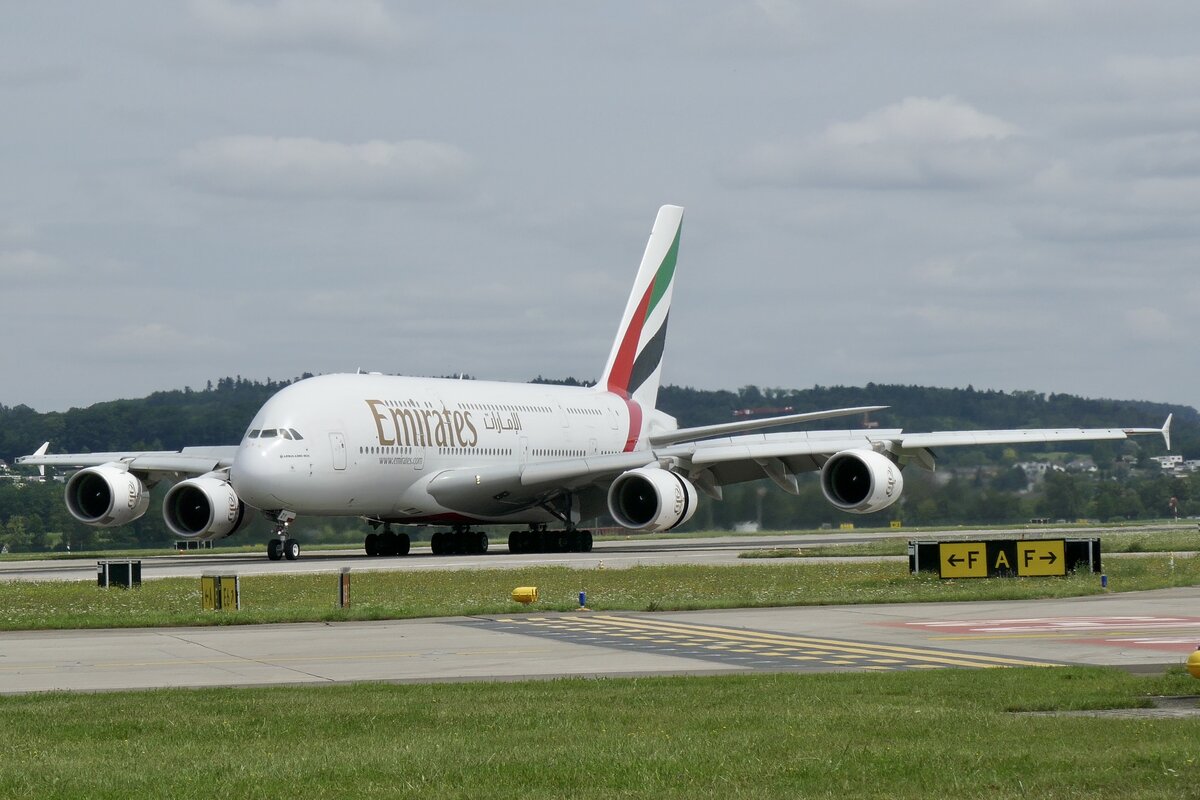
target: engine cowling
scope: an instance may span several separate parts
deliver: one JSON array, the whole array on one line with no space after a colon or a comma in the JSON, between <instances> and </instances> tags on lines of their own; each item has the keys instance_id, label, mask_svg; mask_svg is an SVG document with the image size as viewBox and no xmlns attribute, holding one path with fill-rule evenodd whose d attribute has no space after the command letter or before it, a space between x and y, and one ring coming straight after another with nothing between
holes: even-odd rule
<instances>
[{"instance_id":1,"label":"engine cowling","mask_svg":"<svg viewBox=\"0 0 1200 800\"><path fill-rule=\"evenodd\" d=\"M821 486L827 500L841 510L853 513L867 514L887 508L899 499L903 489L903 478L899 466L882 454L869 450L846 450L833 455L824 465L821 472Z\"/></svg>"},{"instance_id":2,"label":"engine cowling","mask_svg":"<svg viewBox=\"0 0 1200 800\"><path fill-rule=\"evenodd\" d=\"M693 484L681 476L667 470L655 467L645 467L624 472L611 484L608 494L608 503L610 514L619 525L626 528L653 532L669 530L690 519L697 507L697 494Z\"/></svg>"},{"instance_id":3,"label":"engine cowling","mask_svg":"<svg viewBox=\"0 0 1200 800\"><path fill-rule=\"evenodd\" d=\"M163 503L163 515L166 525L176 536L191 540L215 540L225 538L240 529L248 520L246 508L228 481L216 477L203 476L179 482L168 491Z\"/></svg>"},{"instance_id":4,"label":"engine cowling","mask_svg":"<svg viewBox=\"0 0 1200 800\"><path fill-rule=\"evenodd\" d=\"M65 501L69 512L76 520L89 526L102 528L123 525L138 519L147 511L150 493L145 484L136 476L128 472L124 465L115 462L79 470L67 481L65 489Z\"/></svg>"}]
</instances>

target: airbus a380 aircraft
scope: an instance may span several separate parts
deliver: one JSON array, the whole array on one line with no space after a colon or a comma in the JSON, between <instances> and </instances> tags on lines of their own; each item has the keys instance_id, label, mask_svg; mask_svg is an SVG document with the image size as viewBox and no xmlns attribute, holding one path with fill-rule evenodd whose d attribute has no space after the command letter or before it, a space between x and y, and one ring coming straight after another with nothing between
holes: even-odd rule
<instances>
[{"instance_id":1,"label":"airbus a380 aircraft","mask_svg":"<svg viewBox=\"0 0 1200 800\"><path fill-rule=\"evenodd\" d=\"M64 496L71 515L85 524L104 528L129 523L147 512L150 488L161 481L177 481L165 495L163 513L168 529L185 540L217 540L234 534L259 510L275 522L275 536L268 541L269 559L298 558L300 544L287 531L297 515L362 517L376 529L364 541L367 555L403 555L409 551L409 535L393 532L392 525L435 524L452 528L433 537L434 553L480 553L488 548L488 537L477 526L526 526L508 534L509 551L591 550L592 536L576 525L607 511L620 526L641 531L666 531L688 520L696 510L698 490L720 500L724 485L767 477L787 492L798 493L797 474L818 470L824 495L838 510L872 513L896 503L903 489L902 468L911 463L932 470L934 447L1123 439L1132 435L1161 433L1169 446L1170 416L1162 428L976 431L909 434L897 429L759 433L764 429L865 413L881 406L840 409L684 429L656 406L684 209L665 205L659 211L617 334L599 384L590 388L350 374L327 375L303 380L278 392L257 412L239 446L185 448L178 451L47 455L48 443L17 464L80 467L67 482Z\"/></svg>"}]
</instances>

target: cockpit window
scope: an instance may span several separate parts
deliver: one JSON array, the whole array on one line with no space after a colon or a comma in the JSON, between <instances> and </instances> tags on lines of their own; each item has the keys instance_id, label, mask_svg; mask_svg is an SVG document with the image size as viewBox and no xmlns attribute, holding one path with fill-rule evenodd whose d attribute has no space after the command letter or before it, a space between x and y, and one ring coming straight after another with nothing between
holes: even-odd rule
<instances>
[{"instance_id":1,"label":"cockpit window","mask_svg":"<svg viewBox=\"0 0 1200 800\"><path fill-rule=\"evenodd\" d=\"M285 439L291 440L292 438L290 431L287 429L280 429L280 436Z\"/></svg>"},{"instance_id":2,"label":"cockpit window","mask_svg":"<svg viewBox=\"0 0 1200 800\"><path fill-rule=\"evenodd\" d=\"M247 438L251 439L255 439L259 438L261 431L258 429L253 429L248 433Z\"/></svg>"},{"instance_id":3,"label":"cockpit window","mask_svg":"<svg viewBox=\"0 0 1200 800\"><path fill-rule=\"evenodd\" d=\"M263 429L260 438L265 439L270 438L274 438L278 436L278 429Z\"/></svg>"},{"instance_id":4,"label":"cockpit window","mask_svg":"<svg viewBox=\"0 0 1200 800\"><path fill-rule=\"evenodd\" d=\"M298 440L303 440L304 437L295 429L289 429L293 439Z\"/></svg>"}]
</instances>

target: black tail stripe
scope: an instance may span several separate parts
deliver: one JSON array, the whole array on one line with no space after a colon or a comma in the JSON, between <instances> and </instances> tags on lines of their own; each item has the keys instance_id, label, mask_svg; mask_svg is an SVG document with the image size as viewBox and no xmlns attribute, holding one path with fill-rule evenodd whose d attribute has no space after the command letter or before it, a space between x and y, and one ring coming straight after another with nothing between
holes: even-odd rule
<instances>
[{"instance_id":1,"label":"black tail stripe","mask_svg":"<svg viewBox=\"0 0 1200 800\"><path fill-rule=\"evenodd\" d=\"M669 314L663 318L663 323L636 358L630 374L628 385L628 393L632 395L648 380L661 363L665 346L666 331L669 318Z\"/></svg>"}]
</instances>

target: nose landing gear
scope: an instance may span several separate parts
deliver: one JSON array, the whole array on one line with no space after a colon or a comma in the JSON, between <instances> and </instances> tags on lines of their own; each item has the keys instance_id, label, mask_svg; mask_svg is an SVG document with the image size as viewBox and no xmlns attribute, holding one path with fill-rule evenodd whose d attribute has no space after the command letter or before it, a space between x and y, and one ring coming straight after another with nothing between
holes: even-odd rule
<instances>
[{"instance_id":1,"label":"nose landing gear","mask_svg":"<svg viewBox=\"0 0 1200 800\"><path fill-rule=\"evenodd\" d=\"M294 513L284 510L274 515L275 528L274 533L275 537L267 541L267 551L268 559L272 561L287 560L295 560L299 558L300 552L299 542L288 535L288 528L296 516Z\"/></svg>"}]
</instances>

